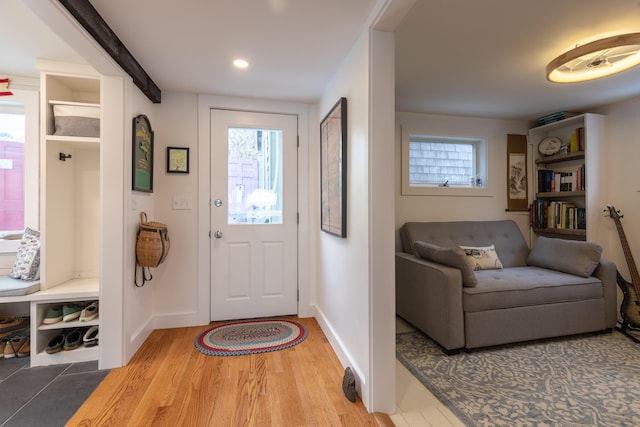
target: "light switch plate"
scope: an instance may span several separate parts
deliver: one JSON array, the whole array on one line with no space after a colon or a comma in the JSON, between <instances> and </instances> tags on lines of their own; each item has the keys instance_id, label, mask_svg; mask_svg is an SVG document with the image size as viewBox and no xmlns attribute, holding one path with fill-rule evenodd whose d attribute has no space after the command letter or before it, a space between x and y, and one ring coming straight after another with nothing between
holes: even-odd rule
<instances>
[{"instance_id":1,"label":"light switch plate","mask_svg":"<svg viewBox=\"0 0 640 427\"><path fill-rule=\"evenodd\" d=\"M188 196L173 196L172 201L172 209L175 210L191 210L193 207L192 198Z\"/></svg>"}]
</instances>

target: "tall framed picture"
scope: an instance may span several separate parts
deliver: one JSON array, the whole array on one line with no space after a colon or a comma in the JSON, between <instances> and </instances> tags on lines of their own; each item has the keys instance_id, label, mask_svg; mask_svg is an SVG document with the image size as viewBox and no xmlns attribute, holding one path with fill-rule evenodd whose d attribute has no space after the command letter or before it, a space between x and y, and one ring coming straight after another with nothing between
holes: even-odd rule
<instances>
[{"instance_id":1,"label":"tall framed picture","mask_svg":"<svg viewBox=\"0 0 640 427\"><path fill-rule=\"evenodd\" d=\"M348 235L346 223L347 212L347 99L342 97L322 120L320 126L320 160L321 178L321 230L328 233L344 238Z\"/></svg>"},{"instance_id":2,"label":"tall framed picture","mask_svg":"<svg viewBox=\"0 0 640 427\"><path fill-rule=\"evenodd\" d=\"M139 191L153 193L153 142L154 136L149 119L146 115L139 115L133 118L132 147L133 153L132 157L133 161L132 169L132 190Z\"/></svg>"},{"instance_id":3,"label":"tall framed picture","mask_svg":"<svg viewBox=\"0 0 640 427\"><path fill-rule=\"evenodd\" d=\"M528 211L528 195L527 172L527 140L526 135L507 134L507 141L507 211Z\"/></svg>"}]
</instances>

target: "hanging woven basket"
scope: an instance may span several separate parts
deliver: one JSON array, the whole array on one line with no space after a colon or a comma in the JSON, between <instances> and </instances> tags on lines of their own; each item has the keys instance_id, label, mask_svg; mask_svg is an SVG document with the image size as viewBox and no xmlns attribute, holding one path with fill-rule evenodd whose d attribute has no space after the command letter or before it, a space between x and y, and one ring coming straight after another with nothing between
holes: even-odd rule
<instances>
[{"instance_id":1,"label":"hanging woven basket","mask_svg":"<svg viewBox=\"0 0 640 427\"><path fill-rule=\"evenodd\" d=\"M136 250L136 256L137 264L143 267L156 267L164 261L169 253L170 243L167 226L160 222L147 221L147 217L145 212L140 212L140 226L137 237Z\"/></svg>"}]
</instances>

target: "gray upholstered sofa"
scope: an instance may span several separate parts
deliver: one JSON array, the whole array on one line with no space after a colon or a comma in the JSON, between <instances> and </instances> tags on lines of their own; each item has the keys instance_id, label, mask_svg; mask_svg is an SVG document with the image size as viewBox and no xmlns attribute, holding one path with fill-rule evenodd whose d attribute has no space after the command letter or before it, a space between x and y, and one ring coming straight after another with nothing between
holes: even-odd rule
<instances>
[{"instance_id":1,"label":"gray upholstered sofa","mask_svg":"<svg viewBox=\"0 0 640 427\"><path fill-rule=\"evenodd\" d=\"M405 223L399 230L403 251L396 254L396 310L398 315L433 339L448 353L460 350L545 338L590 332L610 330L615 327L617 314L616 267L611 261L601 258L601 247L597 244L539 237L530 250L517 225L512 220L498 221L428 222ZM478 253L459 249L460 245L479 247L494 246L497 257L503 268L477 270L466 267L469 263L461 259Z\"/></svg>"}]
</instances>

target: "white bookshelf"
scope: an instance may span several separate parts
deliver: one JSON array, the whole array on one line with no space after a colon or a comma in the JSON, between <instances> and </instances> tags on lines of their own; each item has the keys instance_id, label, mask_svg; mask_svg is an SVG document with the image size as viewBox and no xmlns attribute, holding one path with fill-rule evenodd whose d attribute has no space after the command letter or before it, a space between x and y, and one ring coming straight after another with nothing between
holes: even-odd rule
<instances>
[{"instance_id":1,"label":"white bookshelf","mask_svg":"<svg viewBox=\"0 0 640 427\"><path fill-rule=\"evenodd\" d=\"M606 186L604 182L605 170L606 144L604 140L605 116L597 114L586 113L555 122L529 129L529 141L532 145L533 153L533 163L531 179L534 190L534 199L571 203L580 208L585 208L586 229L538 228L532 228L534 236L539 235L569 239L597 241L601 238L602 211L606 205ZM563 191L545 192L538 187L538 171L544 169L560 172L575 170L579 167L584 167L585 172L584 191ZM569 144L572 135L579 128L583 129L584 143L583 150L546 156L542 155L538 150L539 143L547 137L556 137L561 139L564 143Z\"/></svg>"}]
</instances>

